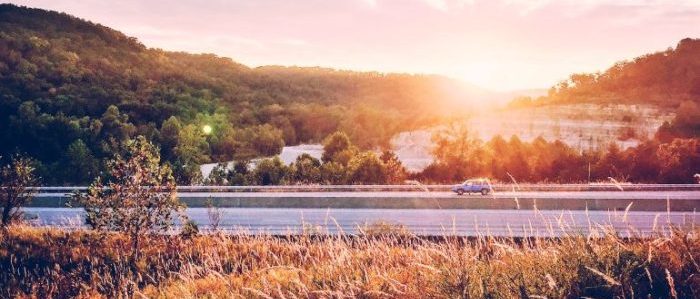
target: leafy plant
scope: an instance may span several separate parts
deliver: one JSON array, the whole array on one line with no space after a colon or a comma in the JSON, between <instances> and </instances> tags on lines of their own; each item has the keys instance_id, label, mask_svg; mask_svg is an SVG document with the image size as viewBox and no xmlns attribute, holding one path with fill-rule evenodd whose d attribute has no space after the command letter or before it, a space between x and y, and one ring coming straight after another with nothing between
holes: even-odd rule
<instances>
[{"instance_id":1,"label":"leafy plant","mask_svg":"<svg viewBox=\"0 0 700 299\"><path fill-rule=\"evenodd\" d=\"M34 174L35 169L31 164L31 159L17 155L13 157L9 164L4 165L0 170L0 207L2 210L2 217L0 220L0 227L4 227L21 218L22 214L20 208L32 199L34 192L27 188L36 185L38 180Z\"/></svg>"},{"instance_id":2,"label":"leafy plant","mask_svg":"<svg viewBox=\"0 0 700 299\"><path fill-rule=\"evenodd\" d=\"M176 197L176 187L170 167L160 165L160 156L157 148L140 135L134 140L126 143L124 155L118 155L108 163L109 174L107 184L103 183L103 178L97 178L85 194L77 194L78 202L84 206L87 224L98 231L115 231L122 232L131 239L131 254L133 259L137 260L139 256L139 243L145 234L158 231L165 231L172 226L174 213L182 211L184 207Z\"/></svg>"}]
</instances>

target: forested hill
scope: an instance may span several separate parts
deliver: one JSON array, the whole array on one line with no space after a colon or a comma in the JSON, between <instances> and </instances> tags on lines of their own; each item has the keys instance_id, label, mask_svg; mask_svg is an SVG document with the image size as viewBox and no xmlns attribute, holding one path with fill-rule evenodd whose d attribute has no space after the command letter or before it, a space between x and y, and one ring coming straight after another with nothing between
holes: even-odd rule
<instances>
[{"instance_id":1,"label":"forested hill","mask_svg":"<svg viewBox=\"0 0 700 299\"><path fill-rule=\"evenodd\" d=\"M45 179L50 182L55 178L75 178L76 183L94 175L82 169L100 169L100 160L112 154L119 142L142 134L160 145L165 159L177 166L194 170L197 163L274 154L285 144L316 141L339 129L347 132L356 144L366 148L384 145L394 133L433 123L447 113L453 113L457 103L484 96L485 92L441 77L349 72L318 68L263 67L251 69L230 59L209 55L196 55L148 48L135 39L107 27L57 12L1 4L0 10L0 153L4 156L20 151L37 159ZM202 136L202 125L212 125L212 135Z\"/></svg>"},{"instance_id":2,"label":"forested hill","mask_svg":"<svg viewBox=\"0 0 700 299\"><path fill-rule=\"evenodd\" d=\"M582 102L636 104L651 104L665 107L676 108L682 103L686 101L700 102L700 39L687 38L680 41L675 48L670 48L664 51L641 56L629 61L622 61L617 63L604 72L591 74L585 73L574 74L568 79L551 88L546 101L561 103Z\"/></svg>"},{"instance_id":3,"label":"forested hill","mask_svg":"<svg viewBox=\"0 0 700 299\"><path fill-rule=\"evenodd\" d=\"M548 95L534 99L527 97L517 98L510 103L510 107L522 107L547 105L589 103L600 104L639 104L656 106L658 108L675 112L678 116L670 123L666 123L661 127L657 136L665 141L669 141L674 137L700 137L700 66L700 39L687 38L680 41L675 48L638 57L630 61L620 61L602 73L582 73L572 74L569 78L550 88Z\"/></svg>"}]
</instances>

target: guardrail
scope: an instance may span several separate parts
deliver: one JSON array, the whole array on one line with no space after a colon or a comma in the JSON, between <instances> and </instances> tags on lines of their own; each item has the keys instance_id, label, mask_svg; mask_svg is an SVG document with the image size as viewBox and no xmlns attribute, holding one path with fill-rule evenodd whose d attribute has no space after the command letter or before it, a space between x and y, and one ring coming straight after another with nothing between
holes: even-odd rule
<instances>
[{"instance_id":1,"label":"guardrail","mask_svg":"<svg viewBox=\"0 0 700 299\"><path fill-rule=\"evenodd\" d=\"M177 191L181 193L194 192L399 192L422 191L439 192L450 191L453 185L287 185L283 186L178 186ZM616 191L700 191L700 184L518 184L493 184L492 189L497 192L520 191ZM38 193L69 193L86 191L88 187L84 186L68 186L64 187L35 187L29 189Z\"/></svg>"}]
</instances>

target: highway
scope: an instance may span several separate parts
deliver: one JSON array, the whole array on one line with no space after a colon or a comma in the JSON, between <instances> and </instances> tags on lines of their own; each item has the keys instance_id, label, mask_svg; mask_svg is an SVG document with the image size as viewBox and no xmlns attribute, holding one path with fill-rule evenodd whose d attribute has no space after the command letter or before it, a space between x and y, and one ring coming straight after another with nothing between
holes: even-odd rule
<instances>
[{"instance_id":1,"label":"highway","mask_svg":"<svg viewBox=\"0 0 700 299\"><path fill-rule=\"evenodd\" d=\"M695 199L700 200L700 191L576 191L532 191L510 192L497 192L486 195L476 193L471 195L465 194L460 196L452 192L399 191L389 192L353 192L349 191L333 192L296 192L283 191L279 192L178 192L178 197L190 197L194 198L203 197L235 198L239 197L278 198L454 198L471 199L494 198L537 198L560 199L631 199ZM34 195L38 197L49 197L66 196L70 193L58 192L45 192Z\"/></svg>"},{"instance_id":2,"label":"highway","mask_svg":"<svg viewBox=\"0 0 700 299\"><path fill-rule=\"evenodd\" d=\"M403 185L290 185L268 186L178 186L177 191L182 192L449 192L453 185L437 185L405 184ZM490 186L496 192L522 191L529 192L582 191L700 191L700 184L614 184L593 183L589 184L495 184ZM86 191L86 186L63 186L59 187L38 187L30 188L40 193Z\"/></svg>"},{"instance_id":3,"label":"highway","mask_svg":"<svg viewBox=\"0 0 700 299\"><path fill-rule=\"evenodd\" d=\"M450 185L406 186L190 186L178 187L178 196L188 207L185 213L205 230L211 225L207 207L212 202L221 215L220 228L232 233L297 234L304 229L322 233L359 233L359 228L369 223L386 222L404 226L414 233L424 235L451 235L474 236L487 234L498 236L558 236L564 234L598 234L607 228L612 228L621 235L628 236L656 233L668 234L669 226L692 228L699 219L695 212L700 209L700 185L640 185L570 184L566 185L496 185L493 192L485 196L478 194L460 196L449 191ZM81 227L83 216L82 208L65 208L71 192L83 192L86 187L40 187L26 212L39 216L36 222L40 225L71 227Z\"/></svg>"},{"instance_id":4,"label":"highway","mask_svg":"<svg viewBox=\"0 0 700 299\"><path fill-rule=\"evenodd\" d=\"M527 237L539 236L543 237L560 236L566 234L602 235L606 229L612 228L621 236L630 236L649 235L653 233L668 234L670 226L692 229L700 220L700 216L692 212L583 211L511 210L416 209L309 209L287 208L222 208L217 210L221 217L219 228L228 233L273 234L297 234L305 230L310 233L347 234L359 233L361 228L380 222L403 226L415 234L424 235L447 235L476 236L481 235ZM39 216L36 224L73 229L83 227L83 210L78 208L27 208L26 212ZM185 213L199 225L203 232L212 227L207 208L188 208Z\"/></svg>"},{"instance_id":5,"label":"highway","mask_svg":"<svg viewBox=\"0 0 700 299\"><path fill-rule=\"evenodd\" d=\"M548 199L626 199L630 200L643 199L696 199L700 205L700 191L630 191L626 192L616 191L585 191L577 192L573 191L555 192L538 191L526 192L499 192L486 195L476 194L468 195L466 194L461 196L451 192L417 192L412 192L185 192L180 192L177 196L184 197L196 197L245 198L249 197L270 198L387 198L424 198L428 199L437 198L455 198L467 200L472 199L494 198L501 199L525 198Z\"/></svg>"},{"instance_id":6,"label":"highway","mask_svg":"<svg viewBox=\"0 0 700 299\"><path fill-rule=\"evenodd\" d=\"M371 189L356 191L316 191L307 188L302 191L291 188L286 189L238 190L212 191L202 192L196 189L178 190L178 197L190 207L205 207L209 200L219 207L244 208L321 208L396 209L530 209L553 210L601 210L664 211L669 210L690 212L700 209L700 190L671 188L667 190L643 191L623 191L617 190L581 191L496 191L487 195L476 194L460 196L448 191L375 191ZM63 190L43 190L36 194L30 206L39 207L65 207L70 194Z\"/></svg>"}]
</instances>

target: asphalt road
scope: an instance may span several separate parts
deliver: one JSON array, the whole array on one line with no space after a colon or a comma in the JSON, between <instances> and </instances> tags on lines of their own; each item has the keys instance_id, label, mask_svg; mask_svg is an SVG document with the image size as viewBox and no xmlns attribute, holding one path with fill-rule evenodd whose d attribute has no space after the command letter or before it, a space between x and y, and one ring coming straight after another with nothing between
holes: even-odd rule
<instances>
[{"instance_id":1,"label":"asphalt road","mask_svg":"<svg viewBox=\"0 0 700 299\"><path fill-rule=\"evenodd\" d=\"M700 200L700 191L630 191L626 192L622 191L584 191L582 192L499 192L486 195L476 194L460 196L451 192L234 192L200 193L196 192L180 193L180 196L193 197L258 197L267 198L282 197L287 198L291 197L312 198L407 198L503 198L507 199L518 198L539 198L562 199L664 199L668 198L673 199L695 199Z\"/></svg>"},{"instance_id":2,"label":"asphalt road","mask_svg":"<svg viewBox=\"0 0 700 299\"><path fill-rule=\"evenodd\" d=\"M630 200L647 199L672 199L699 200L700 204L700 191L555 191L551 192L545 191L527 191L525 192L497 192L486 195L476 194L460 196L452 192L182 192L178 193L178 197L197 198L207 198L211 197L220 198L448 198L481 199L487 198L510 199L516 198L523 199L533 198L542 199L626 199ZM68 193L58 192L37 193L34 197L66 197Z\"/></svg>"},{"instance_id":3,"label":"asphalt road","mask_svg":"<svg viewBox=\"0 0 700 299\"><path fill-rule=\"evenodd\" d=\"M603 235L607 229L613 229L622 236L648 235L653 233L668 234L671 226L692 229L700 220L700 216L693 212L591 211L502 210L388 209L310 209L288 208L222 208L217 211L221 216L219 228L231 233L274 234L298 234L304 230L314 233L358 233L362 229L380 222L403 226L414 233L422 235L451 235L474 236L482 235L528 237L533 236L548 237L566 234ZM78 208L26 208L27 212L38 216L37 224L42 225L75 228L81 227L84 219L83 210ZM212 228L207 208L188 208L185 213L203 229Z\"/></svg>"},{"instance_id":4,"label":"asphalt road","mask_svg":"<svg viewBox=\"0 0 700 299\"><path fill-rule=\"evenodd\" d=\"M372 191L353 192L347 191L301 191L216 192L179 192L178 196L188 207L206 207L210 201L218 206L228 208L321 208L344 209L497 209L585 210L680 211L692 212L700 209L700 191L681 191L667 190L665 191L547 191L509 192L496 192L484 196L479 194L460 196L451 192L384 191L386 192ZM30 206L39 207L65 207L69 197L65 192L45 192L36 195Z\"/></svg>"}]
</instances>

